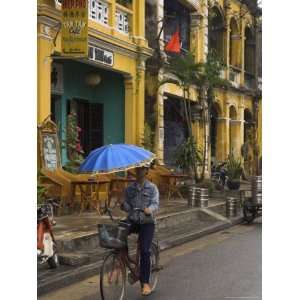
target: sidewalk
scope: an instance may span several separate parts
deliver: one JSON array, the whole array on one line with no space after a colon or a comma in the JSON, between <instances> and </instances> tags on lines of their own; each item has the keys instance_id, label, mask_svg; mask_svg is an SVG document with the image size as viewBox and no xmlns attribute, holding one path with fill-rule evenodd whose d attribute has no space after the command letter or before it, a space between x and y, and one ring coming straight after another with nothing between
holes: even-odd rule
<instances>
[{"instance_id":1,"label":"sidewalk","mask_svg":"<svg viewBox=\"0 0 300 300\"><path fill-rule=\"evenodd\" d=\"M107 251L99 246L97 227L96 225L100 223L112 223L108 216L103 216L99 217L95 212L90 213L85 213L80 216L76 215L59 217L56 218L57 224L55 230L55 234L59 250L61 265L59 269L53 270L49 269L47 265L38 266L38 294L40 295L68 285L94 275L98 273L103 258ZM198 208L187 208L187 201L177 200L172 199L169 203L162 200L161 205L160 212L157 218L158 222L156 229L155 239L159 241L161 251L165 250L198 238L227 228L242 222L242 216L238 215L236 218L230 219L226 218L225 205L225 200L218 198L209 199L209 207L204 209ZM116 208L113 213L114 217L121 218L126 215ZM129 244L134 248L136 239L133 235L129 240Z\"/></svg>"}]
</instances>

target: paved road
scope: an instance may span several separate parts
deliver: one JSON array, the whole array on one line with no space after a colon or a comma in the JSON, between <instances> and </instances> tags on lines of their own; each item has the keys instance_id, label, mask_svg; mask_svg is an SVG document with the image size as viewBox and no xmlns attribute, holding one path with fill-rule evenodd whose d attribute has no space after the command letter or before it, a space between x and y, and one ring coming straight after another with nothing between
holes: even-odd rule
<instances>
[{"instance_id":1,"label":"paved road","mask_svg":"<svg viewBox=\"0 0 300 300\"><path fill-rule=\"evenodd\" d=\"M262 278L261 263L262 258L261 245L261 222L257 221L252 225L248 226L244 225L239 225L226 230L194 241L172 249L162 253L162 262L166 267L160 274L160 280L156 291L146 299L150 300L213 300L236 299L261 299L262 291L262 287L261 282ZM40 300L60 300L64 299L81 300L94 300L99 299L99 279L97 275L81 282L41 297ZM145 299L139 295L139 285L128 287L128 300L132 300Z\"/></svg>"}]
</instances>

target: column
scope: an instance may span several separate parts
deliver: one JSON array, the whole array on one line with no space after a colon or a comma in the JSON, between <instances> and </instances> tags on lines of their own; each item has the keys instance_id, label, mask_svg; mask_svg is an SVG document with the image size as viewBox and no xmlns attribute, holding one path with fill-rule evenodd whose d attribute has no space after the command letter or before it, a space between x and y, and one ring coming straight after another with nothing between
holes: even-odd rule
<instances>
[{"instance_id":1,"label":"column","mask_svg":"<svg viewBox=\"0 0 300 300\"><path fill-rule=\"evenodd\" d=\"M200 5L200 16L201 14L200 23L199 36L200 50L199 48L200 61L206 61L206 59L208 52L208 5L207 0L203 0Z\"/></svg>"},{"instance_id":2,"label":"column","mask_svg":"<svg viewBox=\"0 0 300 300\"><path fill-rule=\"evenodd\" d=\"M132 77L128 76L129 77L125 77L124 83L125 87L125 143L132 144L136 144L136 103L135 98L136 100L135 93L135 85L134 80Z\"/></svg>"},{"instance_id":3,"label":"column","mask_svg":"<svg viewBox=\"0 0 300 300\"><path fill-rule=\"evenodd\" d=\"M245 62L245 29L245 23L243 22L241 22L241 41L240 50L241 68L241 85L244 85L244 80Z\"/></svg>"},{"instance_id":4,"label":"column","mask_svg":"<svg viewBox=\"0 0 300 300\"><path fill-rule=\"evenodd\" d=\"M51 57L52 49L52 30L49 25L42 24L38 24L37 52L37 120L39 124L46 119L51 113L51 65L52 61Z\"/></svg>"},{"instance_id":5,"label":"column","mask_svg":"<svg viewBox=\"0 0 300 300\"><path fill-rule=\"evenodd\" d=\"M230 120L230 150L236 158L241 156L241 134L241 130L242 126L240 125L244 122L241 120Z\"/></svg>"},{"instance_id":6,"label":"column","mask_svg":"<svg viewBox=\"0 0 300 300\"><path fill-rule=\"evenodd\" d=\"M135 0L133 0L133 32L134 38L137 44L141 46L145 46L146 45L145 34L145 1Z\"/></svg>"},{"instance_id":7,"label":"column","mask_svg":"<svg viewBox=\"0 0 300 300\"><path fill-rule=\"evenodd\" d=\"M157 111L156 120L157 128L156 126L155 145L156 153L159 164L163 164L164 162L164 86L161 86L158 91L157 96L157 107L156 111ZM163 79L162 78L162 72L160 72L159 75L159 80Z\"/></svg>"},{"instance_id":8,"label":"column","mask_svg":"<svg viewBox=\"0 0 300 300\"><path fill-rule=\"evenodd\" d=\"M195 61L198 62L200 61L202 57L201 56L202 49L201 48L201 35L200 30L201 20L201 16L198 12L196 13L192 13L190 14L191 22L190 42L190 47L191 51L195 56Z\"/></svg>"},{"instance_id":9,"label":"column","mask_svg":"<svg viewBox=\"0 0 300 300\"><path fill-rule=\"evenodd\" d=\"M137 66L136 83L136 91L135 95L136 99L136 144L141 145L144 134L145 111L145 64L144 60L139 62L135 62L139 65Z\"/></svg>"},{"instance_id":10,"label":"column","mask_svg":"<svg viewBox=\"0 0 300 300\"><path fill-rule=\"evenodd\" d=\"M224 117L220 117L219 119L218 117L217 130L217 140L216 147L217 151L216 155L217 161L225 161L229 153L229 118Z\"/></svg>"}]
</instances>

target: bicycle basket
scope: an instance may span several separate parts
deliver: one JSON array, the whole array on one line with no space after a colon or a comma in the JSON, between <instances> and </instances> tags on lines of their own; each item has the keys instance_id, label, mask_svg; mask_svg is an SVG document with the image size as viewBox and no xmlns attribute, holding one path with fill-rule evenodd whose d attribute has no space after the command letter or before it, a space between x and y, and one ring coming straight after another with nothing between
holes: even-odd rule
<instances>
[{"instance_id":1,"label":"bicycle basket","mask_svg":"<svg viewBox=\"0 0 300 300\"><path fill-rule=\"evenodd\" d=\"M127 243L128 229L126 228L114 225L109 225L99 224L97 225L98 229L99 241L101 247L111 249L119 249L127 247Z\"/></svg>"}]
</instances>

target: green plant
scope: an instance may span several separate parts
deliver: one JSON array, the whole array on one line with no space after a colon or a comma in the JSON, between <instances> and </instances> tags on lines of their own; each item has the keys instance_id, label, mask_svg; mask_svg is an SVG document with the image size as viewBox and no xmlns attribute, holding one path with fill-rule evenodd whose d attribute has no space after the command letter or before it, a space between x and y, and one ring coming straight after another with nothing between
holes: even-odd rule
<instances>
[{"instance_id":1,"label":"green plant","mask_svg":"<svg viewBox=\"0 0 300 300\"><path fill-rule=\"evenodd\" d=\"M183 144L179 146L177 150L175 155L176 159L176 163L183 171L187 173L191 173L194 169L195 163L197 168L201 163L203 154L202 152L198 147L193 137L189 137Z\"/></svg>"},{"instance_id":2,"label":"green plant","mask_svg":"<svg viewBox=\"0 0 300 300\"><path fill-rule=\"evenodd\" d=\"M155 134L153 130L152 130L150 126L146 121L144 128L144 134L142 138L142 144L144 148L152 152L154 152L154 138Z\"/></svg>"},{"instance_id":3,"label":"green plant","mask_svg":"<svg viewBox=\"0 0 300 300\"><path fill-rule=\"evenodd\" d=\"M209 194L210 193L215 190L215 186L213 182L209 179L204 179L199 185L199 187L208 189Z\"/></svg>"},{"instance_id":4,"label":"green plant","mask_svg":"<svg viewBox=\"0 0 300 300\"><path fill-rule=\"evenodd\" d=\"M243 172L242 163L240 158L235 158L233 154L231 154L233 153L229 154L226 162L227 174L229 180L239 180Z\"/></svg>"},{"instance_id":5,"label":"green plant","mask_svg":"<svg viewBox=\"0 0 300 300\"><path fill-rule=\"evenodd\" d=\"M65 143L67 151L67 156L69 161L67 163L64 167L64 169L72 173L76 173L81 163L83 162L84 158L83 156L84 152L80 143L80 140L79 135L81 131L81 128L76 124L78 124L77 115L74 111L71 111L67 118L67 122L66 139Z\"/></svg>"}]
</instances>

